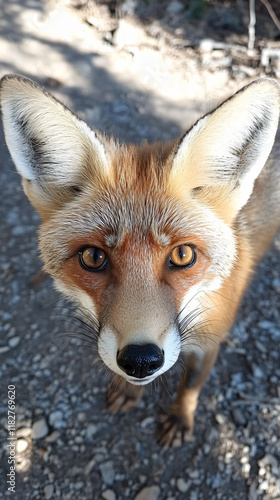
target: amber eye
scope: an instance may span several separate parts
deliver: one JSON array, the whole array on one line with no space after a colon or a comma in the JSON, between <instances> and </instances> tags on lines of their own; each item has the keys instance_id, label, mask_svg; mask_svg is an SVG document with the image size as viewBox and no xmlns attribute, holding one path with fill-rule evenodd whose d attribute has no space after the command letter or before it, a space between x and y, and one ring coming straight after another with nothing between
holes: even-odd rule
<instances>
[{"instance_id":1,"label":"amber eye","mask_svg":"<svg viewBox=\"0 0 280 500\"><path fill-rule=\"evenodd\" d=\"M92 271L97 271L105 268L107 263L107 258L105 253L103 250L96 247L88 247L81 250L80 249L79 256L79 262L81 266L82 267L87 270Z\"/></svg>"},{"instance_id":2,"label":"amber eye","mask_svg":"<svg viewBox=\"0 0 280 500\"><path fill-rule=\"evenodd\" d=\"M186 245L181 245L173 249L173 250L170 255L169 262L169 266L171 267L184 268L190 267L195 264L197 256L197 254L196 250L194 246L185 244Z\"/></svg>"}]
</instances>

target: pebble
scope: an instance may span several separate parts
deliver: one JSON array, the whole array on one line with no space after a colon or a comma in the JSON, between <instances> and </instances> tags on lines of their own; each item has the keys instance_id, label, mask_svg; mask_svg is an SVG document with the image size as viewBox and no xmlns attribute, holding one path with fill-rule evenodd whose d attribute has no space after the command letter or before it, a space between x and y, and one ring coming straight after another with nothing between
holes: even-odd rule
<instances>
[{"instance_id":1,"label":"pebble","mask_svg":"<svg viewBox=\"0 0 280 500\"><path fill-rule=\"evenodd\" d=\"M32 438L35 439L39 439L43 438L48 435L49 429L45 418L44 417L33 423L32 428Z\"/></svg>"},{"instance_id":2,"label":"pebble","mask_svg":"<svg viewBox=\"0 0 280 500\"><path fill-rule=\"evenodd\" d=\"M32 431L31 427L29 427L25 426L27 427L22 427L17 430L16 434L18 439L27 437L31 435ZM31 423L30 424L31 426Z\"/></svg>"},{"instance_id":3,"label":"pebble","mask_svg":"<svg viewBox=\"0 0 280 500\"><path fill-rule=\"evenodd\" d=\"M16 444L16 449L18 453L22 453L23 452L27 449L28 445L28 442L23 438L18 438Z\"/></svg>"},{"instance_id":4,"label":"pebble","mask_svg":"<svg viewBox=\"0 0 280 500\"><path fill-rule=\"evenodd\" d=\"M64 416L62 411L61 410L57 410L55 411L50 413L49 417L49 421L50 425L56 429L60 429L67 426L64 420Z\"/></svg>"},{"instance_id":5,"label":"pebble","mask_svg":"<svg viewBox=\"0 0 280 500\"><path fill-rule=\"evenodd\" d=\"M190 500L198 500L198 492L196 491L192 491L190 495Z\"/></svg>"},{"instance_id":6,"label":"pebble","mask_svg":"<svg viewBox=\"0 0 280 500\"><path fill-rule=\"evenodd\" d=\"M98 466L101 472L102 478L104 483L108 485L112 485L114 481L114 471L113 462L111 461L106 461L108 462L104 462Z\"/></svg>"},{"instance_id":7,"label":"pebble","mask_svg":"<svg viewBox=\"0 0 280 500\"><path fill-rule=\"evenodd\" d=\"M114 491L109 489L108 489L102 492L102 498L105 500L116 500L116 495Z\"/></svg>"},{"instance_id":8,"label":"pebble","mask_svg":"<svg viewBox=\"0 0 280 500\"><path fill-rule=\"evenodd\" d=\"M260 467L264 467L268 465L271 466L278 466L278 462L276 458L272 455L270 454L266 454L263 458L258 461L259 468Z\"/></svg>"},{"instance_id":9,"label":"pebble","mask_svg":"<svg viewBox=\"0 0 280 500\"><path fill-rule=\"evenodd\" d=\"M272 282L272 286L276 291L276 292L280 293L280 278L276 277L275 277Z\"/></svg>"},{"instance_id":10,"label":"pebble","mask_svg":"<svg viewBox=\"0 0 280 500\"><path fill-rule=\"evenodd\" d=\"M189 481L185 481L184 479L180 478L177 481L177 488L181 493L185 493L189 488L191 486L191 482Z\"/></svg>"},{"instance_id":11,"label":"pebble","mask_svg":"<svg viewBox=\"0 0 280 500\"><path fill-rule=\"evenodd\" d=\"M234 422L238 425L242 426L246 425L247 421L247 420L244 414L241 409L237 408L234 408L232 411L232 415Z\"/></svg>"},{"instance_id":12,"label":"pebble","mask_svg":"<svg viewBox=\"0 0 280 500\"><path fill-rule=\"evenodd\" d=\"M254 377L258 378L259 379L263 378L264 377L264 373L262 369L258 366L255 364L253 364L252 367Z\"/></svg>"},{"instance_id":13,"label":"pebble","mask_svg":"<svg viewBox=\"0 0 280 500\"><path fill-rule=\"evenodd\" d=\"M90 423L92 424L89 424L86 430L86 439L90 441L92 438L96 433L98 429L97 425Z\"/></svg>"},{"instance_id":14,"label":"pebble","mask_svg":"<svg viewBox=\"0 0 280 500\"><path fill-rule=\"evenodd\" d=\"M166 10L169 15L175 15L181 13L181 12L184 8L184 4L176 0L174 0L170 2Z\"/></svg>"},{"instance_id":15,"label":"pebble","mask_svg":"<svg viewBox=\"0 0 280 500\"><path fill-rule=\"evenodd\" d=\"M50 435L46 437L46 442L52 443L53 442L57 441L58 437L59 439L60 433L60 432L56 430L57 431L53 431Z\"/></svg>"},{"instance_id":16,"label":"pebble","mask_svg":"<svg viewBox=\"0 0 280 500\"><path fill-rule=\"evenodd\" d=\"M221 414L217 414L215 416L217 422L219 422L217 423L221 425L225 423L226 421L225 417L223 417L225 416Z\"/></svg>"},{"instance_id":17,"label":"pebble","mask_svg":"<svg viewBox=\"0 0 280 500\"><path fill-rule=\"evenodd\" d=\"M49 484L44 487L44 492L45 498L46 500L50 500L53 496L54 490L54 486L53 484Z\"/></svg>"},{"instance_id":18,"label":"pebble","mask_svg":"<svg viewBox=\"0 0 280 500\"><path fill-rule=\"evenodd\" d=\"M0 347L0 354L4 353L3 354L9 351L10 349L10 347L8 346L2 346L4 347Z\"/></svg>"},{"instance_id":19,"label":"pebble","mask_svg":"<svg viewBox=\"0 0 280 500\"><path fill-rule=\"evenodd\" d=\"M13 348L17 346L20 342L21 338L17 336L15 337L10 338L8 342L10 347Z\"/></svg>"},{"instance_id":20,"label":"pebble","mask_svg":"<svg viewBox=\"0 0 280 500\"><path fill-rule=\"evenodd\" d=\"M160 493L160 489L158 486L154 485L155 486L146 487L139 492L134 499L135 500L158 500L159 498Z\"/></svg>"}]
</instances>

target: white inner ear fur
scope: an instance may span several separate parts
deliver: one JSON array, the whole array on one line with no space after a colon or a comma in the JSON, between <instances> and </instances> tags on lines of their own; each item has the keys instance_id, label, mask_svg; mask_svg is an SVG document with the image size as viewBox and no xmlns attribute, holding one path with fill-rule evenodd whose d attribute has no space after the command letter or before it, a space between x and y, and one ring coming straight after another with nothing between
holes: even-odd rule
<instances>
[{"instance_id":1,"label":"white inner ear fur","mask_svg":"<svg viewBox=\"0 0 280 500\"><path fill-rule=\"evenodd\" d=\"M253 83L235 95L210 114L198 121L182 140L174 159L171 177L180 177L182 182L190 189L206 186L219 186L230 183L238 189L237 197L235 201L236 209L240 209L248 200L253 188L254 183L265 163L273 145L278 124L279 114L279 86L275 80L264 79Z\"/></svg>"},{"instance_id":2,"label":"white inner ear fur","mask_svg":"<svg viewBox=\"0 0 280 500\"><path fill-rule=\"evenodd\" d=\"M90 160L96 169L107 170L107 161L104 147L95 134L87 125L53 97L33 82L22 77L14 76L8 76L3 79L1 85L1 104L6 141L12 157L19 172L24 178L33 181L40 180L50 182L62 186L71 185L82 176L82 170Z\"/></svg>"}]
</instances>

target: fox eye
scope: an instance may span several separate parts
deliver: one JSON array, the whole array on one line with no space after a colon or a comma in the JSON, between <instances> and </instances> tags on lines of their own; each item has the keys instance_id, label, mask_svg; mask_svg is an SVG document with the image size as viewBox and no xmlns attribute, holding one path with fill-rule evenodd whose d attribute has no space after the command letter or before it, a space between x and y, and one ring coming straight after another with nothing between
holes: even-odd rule
<instances>
[{"instance_id":1,"label":"fox eye","mask_svg":"<svg viewBox=\"0 0 280 500\"><path fill-rule=\"evenodd\" d=\"M196 250L193 245L184 244L186 245L181 245L174 248L171 253L169 259L169 267L174 268L172 267L181 268L186 268L190 267L195 264L197 258L197 254Z\"/></svg>"},{"instance_id":2,"label":"fox eye","mask_svg":"<svg viewBox=\"0 0 280 500\"><path fill-rule=\"evenodd\" d=\"M97 271L101 270L105 268L107 263L107 256L103 250L96 247L88 247L79 251L79 262L81 266L85 269L89 271Z\"/></svg>"}]
</instances>

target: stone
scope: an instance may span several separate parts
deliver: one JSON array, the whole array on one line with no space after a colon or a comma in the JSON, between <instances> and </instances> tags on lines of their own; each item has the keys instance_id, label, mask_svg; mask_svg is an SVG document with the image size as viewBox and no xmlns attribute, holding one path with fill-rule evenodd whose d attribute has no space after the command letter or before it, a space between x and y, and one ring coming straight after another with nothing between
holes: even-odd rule
<instances>
[{"instance_id":1,"label":"stone","mask_svg":"<svg viewBox=\"0 0 280 500\"><path fill-rule=\"evenodd\" d=\"M23 438L18 438L16 444L16 449L17 453L21 453L25 451L26 450L28 446L28 442Z\"/></svg>"},{"instance_id":2,"label":"stone","mask_svg":"<svg viewBox=\"0 0 280 500\"><path fill-rule=\"evenodd\" d=\"M35 439L39 439L43 438L48 435L49 429L46 420L43 416L42 418L37 421L33 423L32 428L32 438Z\"/></svg>"},{"instance_id":3,"label":"stone","mask_svg":"<svg viewBox=\"0 0 280 500\"><path fill-rule=\"evenodd\" d=\"M177 489L182 493L186 493L189 488L191 484L191 482L190 481L186 481L182 478L179 478L177 481Z\"/></svg>"},{"instance_id":4,"label":"stone","mask_svg":"<svg viewBox=\"0 0 280 500\"><path fill-rule=\"evenodd\" d=\"M50 500L53 496L54 490L54 486L53 484L49 484L44 487L44 492L45 498L46 500Z\"/></svg>"},{"instance_id":5,"label":"stone","mask_svg":"<svg viewBox=\"0 0 280 500\"><path fill-rule=\"evenodd\" d=\"M10 338L8 342L10 347L13 348L17 346L20 342L21 338L17 336L15 337Z\"/></svg>"},{"instance_id":6,"label":"stone","mask_svg":"<svg viewBox=\"0 0 280 500\"><path fill-rule=\"evenodd\" d=\"M89 424L86 430L86 439L90 441L95 434L96 434L97 430L98 430L97 425L90 423L92 424Z\"/></svg>"},{"instance_id":7,"label":"stone","mask_svg":"<svg viewBox=\"0 0 280 500\"><path fill-rule=\"evenodd\" d=\"M112 485L114 481L114 473L113 462L111 461L106 461L108 462L103 462L99 467L101 472L102 478L104 483L108 485Z\"/></svg>"},{"instance_id":8,"label":"stone","mask_svg":"<svg viewBox=\"0 0 280 500\"><path fill-rule=\"evenodd\" d=\"M102 492L102 498L105 500L116 500L116 495L114 491L109 489L108 489Z\"/></svg>"},{"instance_id":9,"label":"stone","mask_svg":"<svg viewBox=\"0 0 280 500\"><path fill-rule=\"evenodd\" d=\"M146 487L139 492L134 499L135 500L158 500L159 498L160 493L160 489L158 486L154 485L152 486Z\"/></svg>"},{"instance_id":10,"label":"stone","mask_svg":"<svg viewBox=\"0 0 280 500\"><path fill-rule=\"evenodd\" d=\"M168 14L172 16L177 14L182 13L180 12L184 9L184 5L183 3L176 0L174 0L170 2L166 10Z\"/></svg>"},{"instance_id":11,"label":"stone","mask_svg":"<svg viewBox=\"0 0 280 500\"><path fill-rule=\"evenodd\" d=\"M58 411L51 412L49 416L49 421L50 425L56 429L60 429L66 426L63 413L61 410L56 410Z\"/></svg>"}]
</instances>

